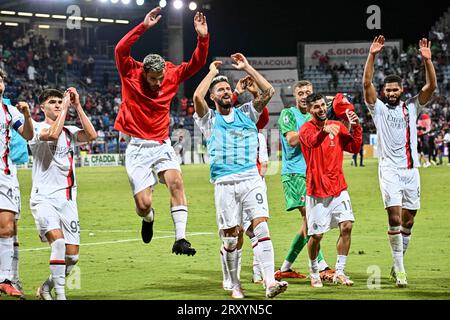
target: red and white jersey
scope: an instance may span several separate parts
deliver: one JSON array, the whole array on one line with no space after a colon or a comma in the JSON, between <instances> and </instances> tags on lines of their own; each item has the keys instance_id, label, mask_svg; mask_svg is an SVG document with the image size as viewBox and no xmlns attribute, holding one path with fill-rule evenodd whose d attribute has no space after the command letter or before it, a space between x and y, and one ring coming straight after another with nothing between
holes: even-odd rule
<instances>
[{"instance_id":1,"label":"red and white jersey","mask_svg":"<svg viewBox=\"0 0 450 320\"><path fill-rule=\"evenodd\" d=\"M4 104L0 101L1 106L0 115L0 172L1 170L0 179L0 183L7 185L11 185L11 181L17 181L16 172L16 166L12 162L10 155L10 143L12 135L12 129L17 130L23 125L24 121L23 115L13 106Z\"/></svg>"},{"instance_id":2,"label":"red and white jersey","mask_svg":"<svg viewBox=\"0 0 450 320\"><path fill-rule=\"evenodd\" d=\"M377 130L379 163L380 167L407 168L412 168L420 166L417 149L417 129L416 125L418 112L421 107L418 98L418 94L394 107L384 103L378 99L375 104L371 105L366 103L371 113Z\"/></svg>"},{"instance_id":3,"label":"red and white jersey","mask_svg":"<svg viewBox=\"0 0 450 320\"><path fill-rule=\"evenodd\" d=\"M43 129L51 126L44 122L34 123L34 138L28 142L33 156L32 179L32 186L31 197L39 195L49 198L64 198L68 200L76 200L76 190L75 167L74 151L77 140L77 134L81 129L74 126L65 126L57 141L40 141L40 134Z\"/></svg>"}]
</instances>

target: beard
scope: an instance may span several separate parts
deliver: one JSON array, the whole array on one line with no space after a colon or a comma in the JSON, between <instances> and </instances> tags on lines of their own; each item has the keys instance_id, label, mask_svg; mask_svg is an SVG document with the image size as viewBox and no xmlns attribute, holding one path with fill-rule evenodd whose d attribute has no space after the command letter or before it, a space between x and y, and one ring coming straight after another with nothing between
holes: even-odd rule
<instances>
[{"instance_id":1,"label":"beard","mask_svg":"<svg viewBox=\"0 0 450 320\"><path fill-rule=\"evenodd\" d=\"M390 106L395 107L399 104L400 100L400 97L395 98L395 101L394 101L391 99L387 98L387 104Z\"/></svg>"},{"instance_id":2,"label":"beard","mask_svg":"<svg viewBox=\"0 0 450 320\"><path fill-rule=\"evenodd\" d=\"M224 102L222 98L221 100L218 100L218 103L220 107L226 109L230 109L232 107L232 103L230 102ZM225 98L228 99L230 98Z\"/></svg>"}]
</instances>

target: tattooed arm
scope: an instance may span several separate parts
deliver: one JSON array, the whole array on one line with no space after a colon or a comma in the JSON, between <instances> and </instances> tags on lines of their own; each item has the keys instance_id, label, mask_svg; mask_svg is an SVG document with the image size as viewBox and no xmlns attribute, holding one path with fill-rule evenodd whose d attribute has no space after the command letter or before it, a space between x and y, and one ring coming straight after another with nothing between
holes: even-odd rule
<instances>
[{"instance_id":1,"label":"tattooed arm","mask_svg":"<svg viewBox=\"0 0 450 320\"><path fill-rule=\"evenodd\" d=\"M261 113L270 100L274 93L274 89L270 83L257 71L250 65L244 55L240 53L235 54L231 55L232 60L236 63L232 65L237 69L245 71L247 74L253 78L257 86L260 88L261 92L257 98L253 101L253 105L256 111Z\"/></svg>"}]
</instances>

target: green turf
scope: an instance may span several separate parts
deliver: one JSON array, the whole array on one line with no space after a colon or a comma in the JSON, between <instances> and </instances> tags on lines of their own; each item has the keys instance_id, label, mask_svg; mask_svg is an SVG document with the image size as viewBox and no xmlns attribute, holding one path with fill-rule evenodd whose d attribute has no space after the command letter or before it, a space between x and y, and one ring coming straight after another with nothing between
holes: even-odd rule
<instances>
[{"instance_id":1,"label":"green turf","mask_svg":"<svg viewBox=\"0 0 450 320\"><path fill-rule=\"evenodd\" d=\"M183 166L183 174L189 206L188 233L198 233L187 237L198 251L195 257L177 256L171 253L173 241L173 227L169 212L168 190L162 185L157 185L153 198L156 211L155 237L148 246L141 242L139 233L141 220L136 216L129 184L124 167L100 168L77 168L77 177L79 186L78 201L81 227L80 278L80 289L66 289L68 299L229 299L229 293L221 288L221 273L219 255L219 242L215 217L213 187L209 182L209 171L206 165ZM387 238L387 219L382 204L378 183L376 160L366 161L366 168L351 167L346 159L345 170L356 221L353 231L351 249L346 270L355 282L354 287L338 287L328 284L320 289L312 289L307 280L291 280L287 292L276 299L450 299L450 220L448 216L450 212L450 166L420 169L422 182L422 208L417 216L411 242L405 260L409 284L408 288L396 289L388 279L391 262L390 250ZM48 261L50 251L47 244L39 242L33 219L29 211L30 171L20 171L19 175L22 193L22 216L19 227L20 249L20 271L27 298L33 299L35 290L49 274ZM267 176L268 193L271 219L269 225L275 249L276 267L280 266L292 239L299 226L299 216L297 212L284 212L284 202L279 175ZM264 299L263 287L251 283L251 248L247 238L244 244L241 279L249 299ZM324 236L322 247L326 258L330 265L334 266L336 256L335 245L338 235L337 230L332 230ZM368 289L368 269L381 271L381 289ZM306 250L300 255L293 267L305 273L307 268Z\"/></svg>"}]
</instances>

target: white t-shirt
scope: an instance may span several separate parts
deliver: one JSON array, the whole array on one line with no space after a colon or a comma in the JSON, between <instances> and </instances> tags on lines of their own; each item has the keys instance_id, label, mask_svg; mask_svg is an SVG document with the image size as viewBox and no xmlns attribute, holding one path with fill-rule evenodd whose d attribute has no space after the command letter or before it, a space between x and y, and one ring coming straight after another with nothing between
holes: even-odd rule
<instances>
[{"instance_id":1,"label":"white t-shirt","mask_svg":"<svg viewBox=\"0 0 450 320\"><path fill-rule=\"evenodd\" d=\"M17 131L24 123L24 118L22 114L14 107L10 105L3 104L0 99L1 108L0 106L0 172L1 170L0 179L0 183L7 185L10 185L12 180L17 181L16 172L16 166L13 164L9 154L10 143L13 129Z\"/></svg>"},{"instance_id":2,"label":"white t-shirt","mask_svg":"<svg viewBox=\"0 0 450 320\"><path fill-rule=\"evenodd\" d=\"M77 134L81 129L74 126L65 126L57 141L40 141L40 134L42 129L51 127L46 122L34 123L34 138L28 142L33 156L32 181L33 182L31 196L32 197L38 194L51 198L65 198L68 200L76 200L76 188L74 149L77 144Z\"/></svg>"},{"instance_id":3,"label":"white t-shirt","mask_svg":"<svg viewBox=\"0 0 450 320\"><path fill-rule=\"evenodd\" d=\"M379 165L382 167L402 168L419 167L420 165L417 148L417 126L416 128L417 116L421 107L418 98L418 94L394 107L384 103L379 99L373 105L366 103L372 115L377 131L378 141Z\"/></svg>"},{"instance_id":4,"label":"white t-shirt","mask_svg":"<svg viewBox=\"0 0 450 320\"><path fill-rule=\"evenodd\" d=\"M197 113L194 113L193 117L196 123L207 140L211 137L215 122L215 110L209 109L207 113L201 118L199 117ZM242 172L221 177L214 181L210 181L216 184L219 183L229 183L236 182L253 178L259 176L257 168L256 168ZM261 114L254 107L252 102L248 102L238 107L238 109L251 119L256 124ZM231 112L227 115L223 115L224 120L228 123L234 122L235 111L234 113L234 108L230 108Z\"/></svg>"}]
</instances>

